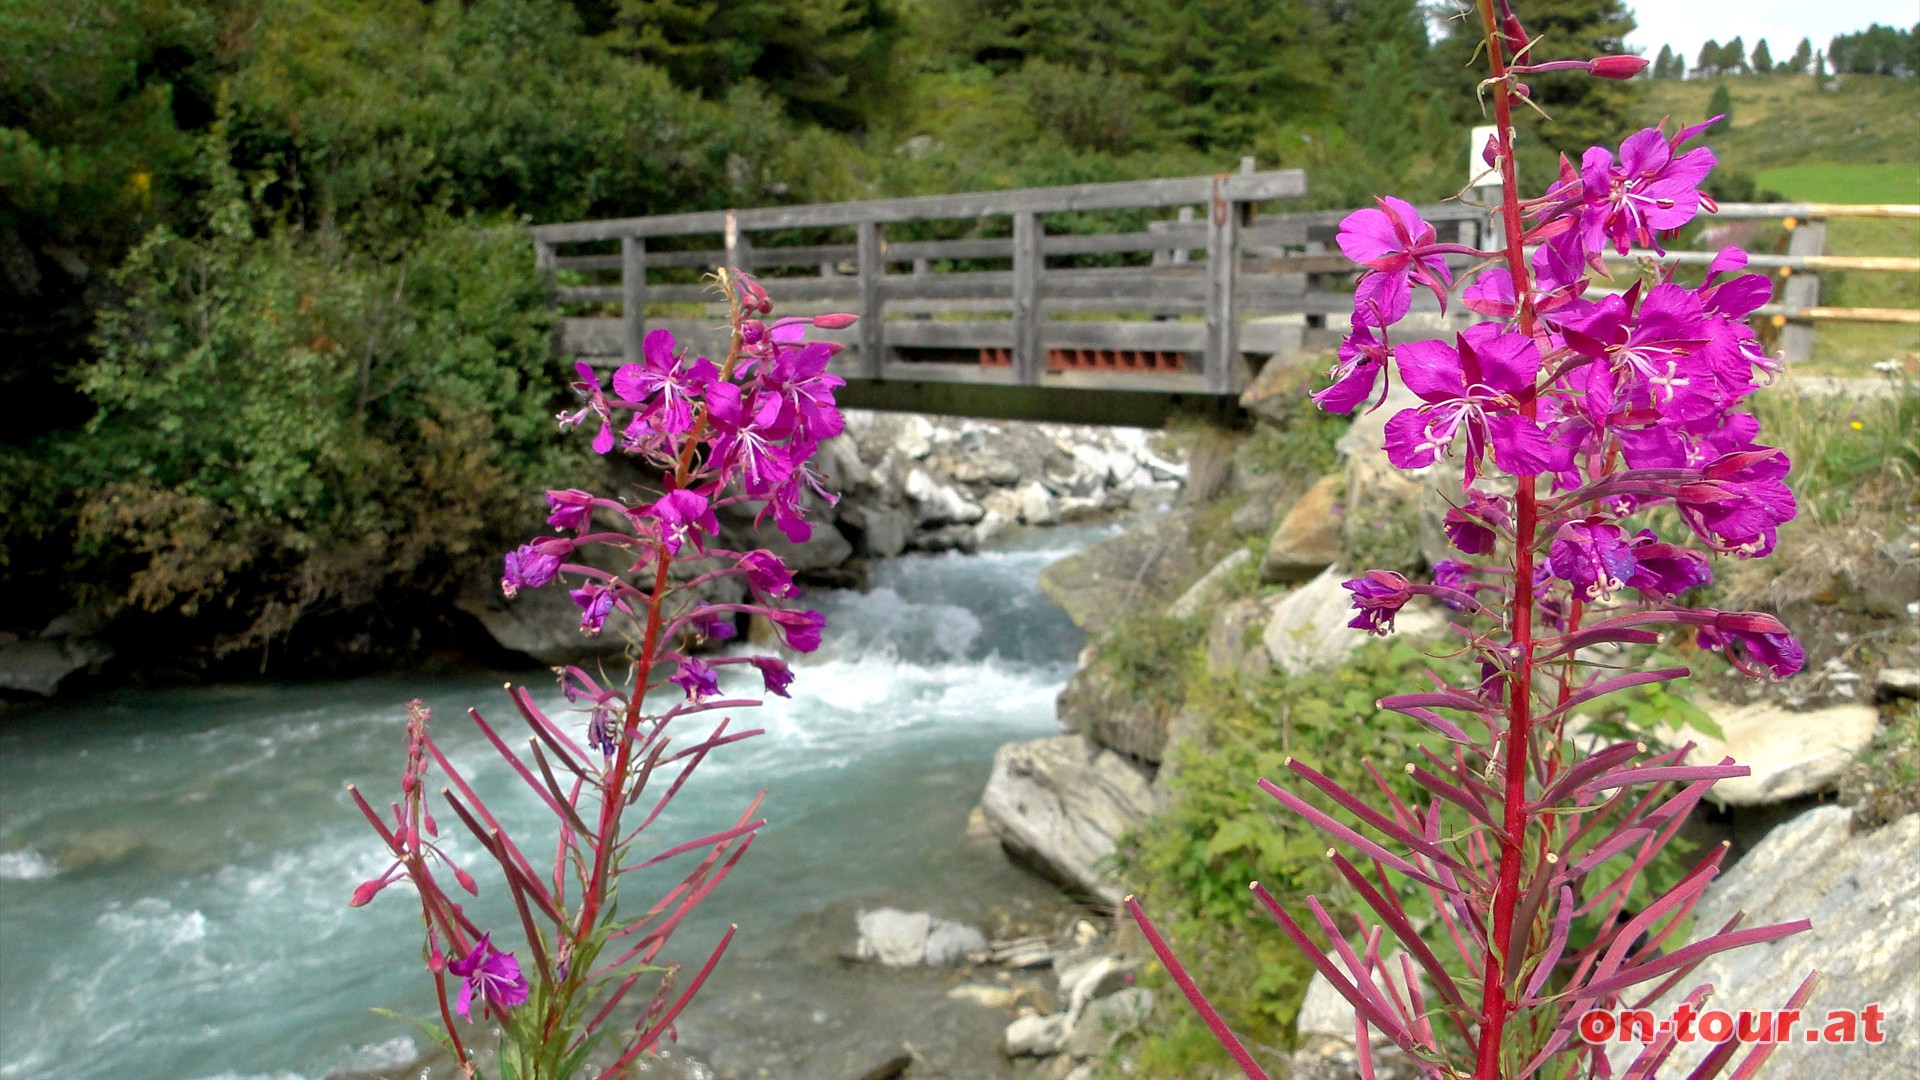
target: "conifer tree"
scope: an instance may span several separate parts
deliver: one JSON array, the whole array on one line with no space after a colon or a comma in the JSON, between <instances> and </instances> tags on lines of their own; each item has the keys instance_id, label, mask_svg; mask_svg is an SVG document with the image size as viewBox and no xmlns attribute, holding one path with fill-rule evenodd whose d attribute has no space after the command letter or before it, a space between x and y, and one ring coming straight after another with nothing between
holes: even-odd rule
<instances>
[{"instance_id":1,"label":"conifer tree","mask_svg":"<svg viewBox=\"0 0 1920 1080\"><path fill-rule=\"evenodd\" d=\"M1808 75L1812 60L1812 50L1810 39L1803 37L1791 57L1786 63L1789 72L1798 75Z\"/></svg>"},{"instance_id":2,"label":"conifer tree","mask_svg":"<svg viewBox=\"0 0 1920 1080\"><path fill-rule=\"evenodd\" d=\"M1721 64L1722 48L1716 39L1708 39L1702 46L1694 66L1696 76L1713 76L1721 73Z\"/></svg>"},{"instance_id":3,"label":"conifer tree","mask_svg":"<svg viewBox=\"0 0 1920 1080\"><path fill-rule=\"evenodd\" d=\"M1773 74L1774 64L1771 57L1770 49L1766 40L1762 38L1755 44L1751 58L1751 65L1753 73L1759 75Z\"/></svg>"},{"instance_id":4,"label":"conifer tree","mask_svg":"<svg viewBox=\"0 0 1920 1080\"><path fill-rule=\"evenodd\" d=\"M1717 126L1723 130L1731 129L1734 123L1733 106L1730 91L1725 83L1719 83L1715 87L1709 100L1707 111L1709 116L1719 116L1724 117Z\"/></svg>"},{"instance_id":5,"label":"conifer tree","mask_svg":"<svg viewBox=\"0 0 1920 1080\"><path fill-rule=\"evenodd\" d=\"M1745 74L1749 71L1745 47L1742 36L1736 36L1722 48L1720 59L1721 74L1730 75Z\"/></svg>"},{"instance_id":6,"label":"conifer tree","mask_svg":"<svg viewBox=\"0 0 1920 1080\"><path fill-rule=\"evenodd\" d=\"M1658 80L1669 79L1673 77L1671 70L1674 53L1670 46L1663 44L1651 68L1652 77Z\"/></svg>"}]
</instances>

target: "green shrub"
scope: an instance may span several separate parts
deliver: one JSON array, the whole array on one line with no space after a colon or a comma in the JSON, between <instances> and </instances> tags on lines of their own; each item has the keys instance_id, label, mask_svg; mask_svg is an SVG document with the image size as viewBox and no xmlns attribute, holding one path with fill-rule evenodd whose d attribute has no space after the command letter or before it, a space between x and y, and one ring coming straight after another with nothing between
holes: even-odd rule
<instances>
[{"instance_id":1,"label":"green shrub","mask_svg":"<svg viewBox=\"0 0 1920 1080\"><path fill-rule=\"evenodd\" d=\"M1290 754L1349 787L1371 785L1363 763L1371 760L1402 793L1408 789L1398 765L1441 741L1409 718L1376 709L1378 697L1411 688L1433 661L1406 643L1366 644L1345 667L1291 678L1275 673L1251 686L1205 676L1197 663L1188 666L1185 682L1186 708L1201 719L1200 738L1176 745L1167 782L1173 799L1168 808L1122 839L1118 857L1123 879L1133 886L1217 1006L1244 1039L1274 1047L1291 1044L1294 1015L1312 969L1252 899L1247 883L1258 880L1291 907L1310 893L1327 893L1335 881L1323 836L1254 786L1259 777L1278 778ZM1155 968L1149 980L1174 1002L1134 1047L1142 1074L1200 1075L1199 1064L1226 1062L1224 1054Z\"/></svg>"},{"instance_id":2,"label":"green shrub","mask_svg":"<svg viewBox=\"0 0 1920 1080\"><path fill-rule=\"evenodd\" d=\"M426 213L417 238L381 259L354 251L337 233L276 228L256 238L250 221L259 214L214 146L208 235L197 238L158 228L137 246L115 278L123 299L102 314L94 359L80 368L79 385L99 411L74 444L86 472L76 479L86 585L95 602L206 616L220 651L265 644L313 612L370 604L397 588L442 589L489 560L501 541L536 509L519 493L547 468L556 371L545 298L518 232Z\"/></svg>"}]
</instances>

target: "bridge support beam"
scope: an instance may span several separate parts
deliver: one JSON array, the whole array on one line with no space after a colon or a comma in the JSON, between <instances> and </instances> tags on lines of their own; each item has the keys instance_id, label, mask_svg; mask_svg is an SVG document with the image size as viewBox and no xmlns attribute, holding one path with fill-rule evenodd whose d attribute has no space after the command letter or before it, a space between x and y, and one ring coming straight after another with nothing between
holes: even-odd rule
<instances>
[{"instance_id":1,"label":"bridge support beam","mask_svg":"<svg viewBox=\"0 0 1920 1080\"><path fill-rule=\"evenodd\" d=\"M1115 426L1162 427L1173 416L1187 416L1223 426L1239 426L1248 420L1236 398L1202 394L1188 394L893 379L882 382L854 381L836 391L836 400L842 407L1008 420L1023 420Z\"/></svg>"},{"instance_id":2,"label":"bridge support beam","mask_svg":"<svg viewBox=\"0 0 1920 1080\"><path fill-rule=\"evenodd\" d=\"M858 326L859 340L858 362L860 376L870 379L878 379L885 363L885 325L883 280L885 276L884 244L880 223L872 220L864 220L857 223L857 258L861 307Z\"/></svg>"},{"instance_id":3,"label":"bridge support beam","mask_svg":"<svg viewBox=\"0 0 1920 1080\"><path fill-rule=\"evenodd\" d=\"M646 253L643 238L636 236L622 236L621 241L621 286L623 330L623 359L630 364L642 362L643 344L646 332L645 317L646 289Z\"/></svg>"},{"instance_id":4,"label":"bridge support beam","mask_svg":"<svg viewBox=\"0 0 1920 1080\"><path fill-rule=\"evenodd\" d=\"M1227 176L1223 174L1214 178L1207 233L1208 266L1206 311L1207 343L1203 368L1208 388L1213 393L1226 394L1234 391L1240 363L1239 330L1236 300L1237 279L1240 259L1240 226L1241 208L1227 198Z\"/></svg>"},{"instance_id":5,"label":"bridge support beam","mask_svg":"<svg viewBox=\"0 0 1920 1080\"><path fill-rule=\"evenodd\" d=\"M1025 386L1038 386L1045 367L1045 353L1042 347L1042 313L1040 295L1040 281L1044 267L1043 232L1038 213L1029 210L1012 214L1013 234L1013 364L1016 381Z\"/></svg>"}]
</instances>

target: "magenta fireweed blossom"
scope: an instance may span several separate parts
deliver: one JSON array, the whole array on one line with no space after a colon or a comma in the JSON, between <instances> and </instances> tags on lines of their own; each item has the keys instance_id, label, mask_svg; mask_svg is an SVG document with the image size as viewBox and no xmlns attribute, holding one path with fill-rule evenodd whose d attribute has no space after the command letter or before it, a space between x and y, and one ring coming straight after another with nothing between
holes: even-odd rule
<instances>
[{"instance_id":1,"label":"magenta fireweed blossom","mask_svg":"<svg viewBox=\"0 0 1920 1080\"><path fill-rule=\"evenodd\" d=\"M456 1011L461 1017L471 1020L470 1007L477 999L485 1007L504 1012L508 1008L524 1003L529 995L529 986L512 952L500 952L492 947L489 934L483 934L466 955L449 963L448 971L466 980L459 994Z\"/></svg>"},{"instance_id":2,"label":"magenta fireweed blossom","mask_svg":"<svg viewBox=\"0 0 1920 1080\"><path fill-rule=\"evenodd\" d=\"M626 363L617 369L612 380L614 391L623 402L641 407L635 421L642 429L653 428L667 435L686 432L693 424L693 402L705 382L711 379L713 370L710 363L703 360L704 367L689 370L675 350L675 339L669 331L657 329L647 334L642 343L643 363Z\"/></svg>"},{"instance_id":3,"label":"magenta fireweed blossom","mask_svg":"<svg viewBox=\"0 0 1920 1080\"><path fill-rule=\"evenodd\" d=\"M551 511L546 523L555 528L563 530L585 531L591 520L595 499L590 493L574 489L548 491L545 496Z\"/></svg>"},{"instance_id":4,"label":"magenta fireweed blossom","mask_svg":"<svg viewBox=\"0 0 1920 1080\"><path fill-rule=\"evenodd\" d=\"M586 361L577 361L575 367L581 380L572 385L586 400L586 406L573 413L560 415L560 425L562 429L582 424L592 418L596 418L601 422L592 443L594 451L602 456L613 449L615 441L611 420L611 411L597 373Z\"/></svg>"},{"instance_id":5,"label":"magenta fireweed blossom","mask_svg":"<svg viewBox=\"0 0 1920 1080\"><path fill-rule=\"evenodd\" d=\"M1651 530L1642 530L1632 539L1630 551L1635 562L1635 568L1626 583L1651 599L1670 600L1694 588L1710 583L1712 578L1709 556L1695 550L1661 542Z\"/></svg>"},{"instance_id":6,"label":"magenta fireweed blossom","mask_svg":"<svg viewBox=\"0 0 1920 1080\"><path fill-rule=\"evenodd\" d=\"M776 630L789 647L801 653L813 652L819 648L824 619L817 611L802 611L779 610L771 613Z\"/></svg>"},{"instance_id":7,"label":"magenta fireweed blossom","mask_svg":"<svg viewBox=\"0 0 1920 1080\"><path fill-rule=\"evenodd\" d=\"M707 497L695 491L682 489L670 492L646 508L646 515L658 521L662 543L669 555L679 554L683 546L690 546L695 553L702 551L701 533L711 537L719 532L718 520L710 509Z\"/></svg>"},{"instance_id":8,"label":"magenta fireweed blossom","mask_svg":"<svg viewBox=\"0 0 1920 1080\"><path fill-rule=\"evenodd\" d=\"M793 680L791 669L783 662L773 657L755 657L750 661L762 675L765 690L769 693L782 697L789 697L787 690Z\"/></svg>"},{"instance_id":9,"label":"magenta fireweed blossom","mask_svg":"<svg viewBox=\"0 0 1920 1080\"><path fill-rule=\"evenodd\" d=\"M793 582L792 574L778 558L768 551L762 549L745 553L740 558L740 566L745 571L748 584L753 593L765 599L780 599L793 597L799 594Z\"/></svg>"},{"instance_id":10,"label":"magenta fireweed blossom","mask_svg":"<svg viewBox=\"0 0 1920 1080\"><path fill-rule=\"evenodd\" d=\"M1739 274L1745 255L1722 251L1700 287L1682 286L1665 267L1617 295L1583 298L1589 274L1606 274L1605 253L1650 245L1713 205L1699 190L1714 157L1683 145L1705 127L1644 131L1568 163L1541 197L1523 198L1512 161L1513 111L1531 71L1574 71L1619 78L1641 66L1631 58L1546 58L1505 0L1478 6L1495 129L1485 154L1501 185L1492 211L1505 225L1504 249L1462 289L1467 307L1495 319L1446 341L1384 341L1383 327L1404 311L1413 286L1445 280L1427 259L1472 249L1438 244L1407 205L1389 200L1347 218L1341 248L1363 266L1351 334L1319 402L1348 412L1395 374L1423 403L1388 419L1383 449L1398 468L1430 467L1464 433L1465 490L1440 525L1462 557L1438 560L1431 585L1376 568L1348 581L1356 630L1385 634L1412 595L1432 596L1450 607L1454 640L1425 647L1478 661L1479 678L1460 686L1432 673L1413 692L1383 696L1377 707L1410 716L1447 744L1406 751L1403 770L1380 766L1370 798L1289 757L1261 790L1331 838L1330 866L1360 911L1332 912L1316 896L1289 903L1254 884L1253 895L1355 1012L1357 1046L1392 1044L1422 1080L1598 1080L1619 1075L1604 1050L1578 1039L1577 1020L1590 1009L1641 1005L1684 982L1709 955L1798 933L1809 924L1705 927L1691 945L1679 933L1726 856L1718 847L1671 885L1653 885L1644 875L1714 782L1748 770L1631 740L1607 747L1573 737L1572 719L1606 712L1608 694L1685 678L1686 667L1650 667L1641 651L1689 635L1745 673L1785 679L1805 665L1804 651L1777 617L1683 606L1680 598L1711 581L1710 550L1760 558L1795 511L1785 455L1762 444L1754 416L1738 409L1772 370L1745 319L1771 295L1765 277ZM1262 1067L1215 1010L1135 898L1125 904L1168 974L1250 1079L1266 1080ZM1690 1075L1750 1080L1774 1047L1727 1042ZM1646 1048L1625 1074L1638 1079L1672 1074L1673 1040ZM1671 543L1637 519L1673 510L1685 526ZM1785 1004L1797 1010L1813 992L1810 978ZM1363 1048L1360 1075L1379 1072Z\"/></svg>"},{"instance_id":11,"label":"magenta fireweed blossom","mask_svg":"<svg viewBox=\"0 0 1920 1080\"><path fill-rule=\"evenodd\" d=\"M1573 586L1575 596L1588 601L1605 599L1623 588L1637 567L1624 530L1599 516L1564 523L1556 533L1550 547L1549 564L1553 573Z\"/></svg>"},{"instance_id":12,"label":"magenta fireweed blossom","mask_svg":"<svg viewBox=\"0 0 1920 1080\"><path fill-rule=\"evenodd\" d=\"M1413 595L1410 583L1403 575L1389 571L1371 570L1361 577L1341 583L1342 587L1353 593L1353 604L1358 613L1348 626L1383 636L1392 633L1395 617Z\"/></svg>"},{"instance_id":13,"label":"magenta fireweed blossom","mask_svg":"<svg viewBox=\"0 0 1920 1080\"><path fill-rule=\"evenodd\" d=\"M1508 500L1477 489L1470 489L1466 505L1451 507L1444 516L1442 529L1457 550L1470 555L1484 555L1492 553L1499 538L1499 530L1511 529L1511 512Z\"/></svg>"},{"instance_id":14,"label":"magenta fireweed blossom","mask_svg":"<svg viewBox=\"0 0 1920 1080\"><path fill-rule=\"evenodd\" d=\"M503 594L513 597L521 587L542 587L553 579L561 564L561 556L543 549L541 543L523 545L505 556L502 583Z\"/></svg>"},{"instance_id":15,"label":"magenta fireweed blossom","mask_svg":"<svg viewBox=\"0 0 1920 1080\"><path fill-rule=\"evenodd\" d=\"M1410 342L1397 348L1396 357L1401 379L1426 404L1402 411L1387 422L1385 450L1395 467L1414 469L1431 465L1464 429L1466 438L1465 469L1468 486L1472 484L1489 445L1496 463L1505 471L1530 474L1546 470L1553 452L1540 426L1520 411L1533 392L1541 358L1536 343L1522 335L1503 333L1496 324L1478 324L1459 334L1456 348L1437 341Z\"/></svg>"},{"instance_id":16,"label":"magenta fireweed blossom","mask_svg":"<svg viewBox=\"0 0 1920 1080\"><path fill-rule=\"evenodd\" d=\"M694 657L686 657L681 660L677 669L668 681L682 688L690 700L718 694L717 675L713 668Z\"/></svg>"},{"instance_id":17,"label":"magenta fireweed blossom","mask_svg":"<svg viewBox=\"0 0 1920 1080\"><path fill-rule=\"evenodd\" d=\"M569 591L569 595L581 611L581 630L590 635L601 634L605 622L615 603L613 591L602 584L591 583L585 586Z\"/></svg>"},{"instance_id":18,"label":"magenta fireweed blossom","mask_svg":"<svg viewBox=\"0 0 1920 1080\"><path fill-rule=\"evenodd\" d=\"M1721 118L1717 117L1702 124L1682 129L1670 139L1656 129L1642 130L1621 143L1617 165L1614 154L1602 147L1589 148L1581 161L1584 207L1579 221L1588 247L1597 251L1611 241L1617 253L1624 254L1634 245L1659 249L1658 234L1682 228L1696 217L1705 198L1698 188L1717 161L1711 151L1703 147L1677 154L1678 147Z\"/></svg>"},{"instance_id":19,"label":"magenta fireweed blossom","mask_svg":"<svg viewBox=\"0 0 1920 1080\"><path fill-rule=\"evenodd\" d=\"M1338 349L1336 366L1329 373L1334 381L1330 386L1313 394L1313 398L1321 408L1334 413L1350 413L1371 395L1380 376L1391 359L1391 350L1383 334L1376 335L1373 328L1356 317L1351 332Z\"/></svg>"},{"instance_id":20,"label":"magenta fireweed blossom","mask_svg":"<svg viewBox=\"0 0 1920 1080\"><path fill-rule=\"evenodd\" d=\"M751 662L768 694L786 697L794 672L774 657L689 655L709 642L734 636L734 619L743 614L768 619L788 647L807 652L820 646L823 617L779 606L799 594L790 572L772 552L724 550L718 512L725 507L772 516L789 537L805 536L807 508L833 501L807 459L843 426L833 394L842 382L826 369L836 346L806 342L810 326L845 328L850 315L759 321L773 307L764 290L736 270L719 271L734 336L722 362L684 356L666 330L646 337L642 362L619 367L609 396L591 365L577 365L583 407L559 418L564 429L597 421L595 453L624 452L640 475L638 489L661 493L650 501L626 502L572 489L547 492L549 535L537 537L505 556L503 593L563 582L588 634L601 634L612 619L628 649L625 671L558 668L560 694L581 715L572 723L549 718L525 687L508 686L510 702L534 738L516 746L475 710L470 719L553 818L549 836L525 838L507 830L426 731L423 708L409 720L407 769L390 819L352 788L350 794L393 858L386 872L355 889L348 903L362 906L402 879L415 887L445 1040L467 1080L477 1076L458 1018L498 1023L502 1062L523 1062L525 1080L572 1080L554 1065L606 1052L603 1079L621 1075L661 1043L729 945L731 929L691 976L661 952L688 912L728 876L762 826L756 798L738 817L701 837L676 843L637 842L710 751L759 733L721 715L705 735L684 726L707 713L754 703L720 695L717 666ZM426 803L430 788L498 866L499 880L525 933L525 950L502 952L441 885L446 876L469 892L479 883L429 840L438 830ZM647 917L645 903L614 907L627 899L627 871L672 859L686 870ZM730 577L746 585L741 602L715 603L707 586ZM639 1020L629 1028L608 1027L609 1017ZM425 784L428 768L437 768L445 783ZM553 853L550 870L535 866L540 853ZM461 979L456 1008L447 978Z\"/></svg>"},{"instance_id":21,"label":"magenta fireweed blossom","mask_svg":"<svg viewBox=\"0 0 1920 1080\"><path fill-rule=\"evenodd\" d=\"M1444 312L1451 277L1443 257L1427 250L1435 245L1436 233L1411 204L1389 196L1377 200L1379 208L1358 210L1343 220L1335 240L1347 257L1367 268L1355 290L1355 312L1372 312L1377 317L1366 320L1383 326L1397 322L1410 311L1411 291L1416 282L1432 291Z\"/></svg>"}]
</instances>

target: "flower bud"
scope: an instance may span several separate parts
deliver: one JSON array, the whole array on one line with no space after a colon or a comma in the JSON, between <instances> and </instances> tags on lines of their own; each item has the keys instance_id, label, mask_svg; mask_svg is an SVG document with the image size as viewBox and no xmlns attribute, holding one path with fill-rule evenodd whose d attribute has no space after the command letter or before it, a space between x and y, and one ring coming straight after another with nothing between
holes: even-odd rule
<instances>
[{"instance_id":1,"label":"flower bud","mask_svg":"<svg viewBox=\"0 0 1920 1080\"><path fill-rule=\"evenodd\" d=\"M456 880L461 887L471 895L479 895L479 891L475 880L470 873L459 867L454 867L454 873Z\"/></svg>"},{"instance_id":2,"label":"flower bud","mask_svg":"<svg viewBox=\"0 0 1920 1080\"><path fill-rule=\"evenodd\" d=\"M852 325L857 321L858 316L846 313L831 313L817 316L813 318L813 324L820 329L833 330L843 329Z\"/></svg>"},{"instance_id":3,"label":"flower bud","mask_svg":"<svg viewBox=\"0 0 1920 1080\"><path fill-rule=\"evenodd\" d=\"M1609 55L1594 59L1589 65L1590 73L1601 78L1619 80L1627 80L1639 76L1650 64L1644 57L1625 55Z\"/></svg>"},{"instance_id":4,"label":"flower bud","mask_svg":"<svg viewBox=\"0 0 1920 1080\"><path fill-rule=\"evenodd\" d=\"M366 904L390 882L384 878L375 878L362 883L355 889L349 902L349 907L360 907Z\"/></svg>"}]
</instances>

